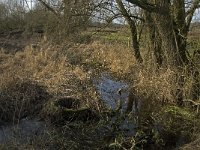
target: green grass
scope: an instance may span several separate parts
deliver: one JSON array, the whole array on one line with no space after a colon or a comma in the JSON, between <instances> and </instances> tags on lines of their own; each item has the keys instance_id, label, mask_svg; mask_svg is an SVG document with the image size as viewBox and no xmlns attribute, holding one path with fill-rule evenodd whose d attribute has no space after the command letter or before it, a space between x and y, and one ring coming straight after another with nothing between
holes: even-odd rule
<instances>
[{"instance_id":1,"label":"green grass","mask_svg":"<svg viewBox=\"0 0 200 150\"><path fill-rule=\"evenodd\" d=\"M187 49L190 56L192 58L196 50L200 49L200 38L195 38L189 37L188 40L187 45Z\"/></svg>"},{"instance_id":2,"label":"green grass","mask_svg":"<svg viewBox=\"0 0 200 150\"><path fill-rule=\"evenodd\" d=\"M93 38L96 39L97 39L103 42L108 43L119 43L125 45L129 46L128 45L128 42L129 44L131 40L130 33L128 31L122 32L124 31L119 31L111 32L102 31L98 32L93 32L92 35L93 33Z\"/></svg>"}]
</instances>

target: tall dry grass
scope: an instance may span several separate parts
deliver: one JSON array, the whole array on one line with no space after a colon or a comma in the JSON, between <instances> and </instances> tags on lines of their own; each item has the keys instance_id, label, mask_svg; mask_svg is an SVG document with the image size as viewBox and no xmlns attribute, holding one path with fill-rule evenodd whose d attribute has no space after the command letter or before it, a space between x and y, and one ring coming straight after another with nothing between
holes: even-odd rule
<instances>
[{"instance_id":1,"label":"tall dry grass","mask_svg":"<svg viewBox=\"0 0 200 150\"><path fill-rule=\"evenodd\" d=\"M77 64L86 65L93 65L94 68L99 66L93 64L101 64L105 68L107 72L117 75L118 78L129 82L130 87L128 92L132 93L136 97L139 104L138 123L140 128L148 138L152 138L152 140L159 140L159 137L165 140L162 142L165 144L169 142L173 138L174 144L181 138L187 141L189 141L197 135L194 134L199 134L199 121L197 118L198 115L195 113L196 109L190 109L192 105L185 102L183 103L186 108L177 106L177 101L178 97L182 94L184 100L190 100L198 102L199 98L194 100L192 94L195 92L194 88L199 88L198 86L194 86L200 76L194 78L194 72L188 68L191 68L190 64L182 68L158 68L154 62L153 58L149 59L143 65L137 64L133 56L132 49L130 48L125 48L122 44L118 44L112 45L108 43L98 41L93 42L88 45L83 44L76 46L75 51L76 55L73 56L78 56L79 60ZM200 71L197 64L196 69ZM182 85L180 83L181 80L183 80ZM142 55L148 55L147 53ZM192 114L191 116L186 114Z\"/></svg>"},{"instance_id":2,"label":"tall dry grass","mask_svg":"<svg viewBox=\"0 0 200 150\"><path fill-rule=\"evenodd\" d=\"M187 68L183 68L181 72L173 68L162 68L158 69L147 62L145 63L150 65L141 65L137 64L134 58L132 48L126 48L121 44L114 45L103 43L99 41L95 41L89 44L80 44L72 46L69 48L65 48L65 46L59 46L42 43L35 48L27 46L25 50L17 53L13 56L6 54L2 51L1 54L1 63L0 67L1 73L0 80L1 78L1 88L6 87L5 90L11 88L7 85L8 81L13 81L13 84L24 81L30 81L36 83L41 86L45 87L46 91L51 95L62 97L72 95L84 99L86 103L87 103L96 109L98 105L97 95L91 82L91 77L96 70L94 69L100 69L100 72L106 70L117 75L120 78L130 81L130 86L137 95L144 105L152 103L156 107L158 103L162 105L166 103L175 105L177 97L177 89L181 89L183 92L184 99L190 99L193 91L193 86L195 81L193 75L188 73ZM177 81L184 76L184 85L180 87ZM85 95L90 95L90 98L89 98Z\"/></svg>"},{"instance_id":3,"label":"tall dry grass","mask_svg":"<svg viewBox=\"0 0 200 150\"><path fill-rule=\"evenodd\" d=\"M0 77L0 94L1 92L0 101L0 105L1 119L8 121L14 121L28 115L38 114L46 102L50 100L50 97L60 97L71 96L80 98L84 103L88 103L88 105L92 105L95 109L98 104L97 97L92 86L85 89L83 88L88 81L87 80L89 75L80 67L76 66L72 66L68 61L66 57L62 52L62 49L58 48L57 46L53 46L49 44L42 43L34 48L30 46L27 46L24 51L20 51L13 55L7 54L1 51L1 55L0 70L1 70Z\"/></svg>"},{"instance_id":4,"label":"tall dry grass","mask_svg":"<svg viewBox=\"0 0 200 150\"><path fill-rule=\"evenodd\" d=\"M100 41L95 41L88 44L83 44L77 45L69 49L67 52L68 57L70 57L69 60L72 64L81 65L84 67L86 66L88 67L86 70L89 68L92 69L99 68L103 72L105 68L106 69L111 72L116 74L123 75L129 73L131 67L135 65L136 63L135 58L134 60L133 52L131 48L126 48L121 44L117 44L115 45L107 43L107 44Z\"/></svg>"},{"instance_id":5,"label":"tall dry grass","mask_svg":"<svg viewBox=\"0 0 200 150\"><path fill-rule=\"evenodd\" d=\"M134 89L133 90L141 100L144 103L150 104L151 103L155 106L161 105L168 104L176 105L176 101L178 96L177 89L182 91L183 97L184 100L191 99L195 101L192 97L194 90L194 85L196 81L193 72L189 69L190 65L184 67L180 69L174 68L160 68L158 69L153 60L149 60L142 65L136 63L135 58L134 60L133 52L132 48L127 48L121 44L117 44L113 45L108 43L97 41L95 41L89 44L82 44L76 47L75 53L78 54L80 62L83 66L88 63L89 64L95 63L100 64L106 68L108 72L116 74L119 78L124 79L130 82L130 90ZM178 84L180 80L185 80L183 85ZM198 65L196 65L198 71L199 70ZM155 108L149 105L153 109Z\"/></svg>"}]
</instances>

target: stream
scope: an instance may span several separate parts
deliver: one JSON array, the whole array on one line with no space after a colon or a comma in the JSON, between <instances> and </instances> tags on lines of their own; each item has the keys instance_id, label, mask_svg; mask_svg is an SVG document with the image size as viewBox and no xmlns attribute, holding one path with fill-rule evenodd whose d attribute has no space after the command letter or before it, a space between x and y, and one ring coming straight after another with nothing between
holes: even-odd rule
<instances>
[{"instance_id":1,"label":"stream","mask_svg":"<svg viewBox=\"0 0 200 150\"><path fill-rule=\"evenodd\" d=\"M119 101L122 100L122 109L123 111L126 110L128 98L128 84L118 81L113 80L111 76L109 74L103 73L100 78L94 82L95 85L99 94L100 94L101 99L102 99L106 106L113 110L117 108ZM118 92L120 88L121 90L121 96Z\"/></svg>"},{"instance_id":2,"label":"stream","mask_svg":"<svg viewBox=\"0 0 200 150\"><path fill-rule=\"evenodd\" d=\"M129 92L129 87L126 83L114 80L113 79L109 74L103 73L98 80L95 80L94 85L95 85L98 92L99 93L102 100L107 107L112 110L116 110L118 106L120 99L122 102L122 106L121 113L117 114L113 117L112 117L108 126L114 124L118 124L119 128L119 130L123 131L123 134L128 137L128 136L132 136L135 135L136 122L135 121L133 118L126 117L124 118L123 114L124 114L127 107L128 98ZM119 88L121 91L121 96L119 93Z\"/></svg>"},{"instance_id":3,"label":"stream","mask_svg":"<svg viewBox=\"0 0 200 150\"><path fill-rule=\"evenodd\" d=\"M0 125L0 144L3 144L11 142L15 142L16 144L25 143L29 141L29 139L33 138L35 136L43 134L45 130L45 126L44 122L40 121L36 119L23 119L17 124L8 124Z\"/></svg>"},{"instance_id":4,"label":"stream","mask_svg":"<svg viewBox=\"0 0 200 150\"><path fill-rule=\"evenodd\" d=\"M4 124L0 122L0 144L3 144L8 143L14 141L19 144L28 142L28 140L35 136L41 135L44 134L45 130L46 130L45 123L36 119L30 119L24 118L26 119L21 119L18 124ZM126 109L127 105L128 95L128 84L114 80L113 80L111 76L107 74L102 74L99 78L94 80L94 84L102 100L108 108L114 110L118 107L119 100L122 100L122 112ZM124 132L126 136L130 136L134 134L134 128L135 128L133 120L131 120L126 117L121 120L119 126L120 130L124 131L126 132ZM117 115L110 119L110 121L107 126L111 128L112 128L112 125L119 121L119 116ZM119 89L121 89L121 96L118 92Z\"/></svg>"}]
</instances>

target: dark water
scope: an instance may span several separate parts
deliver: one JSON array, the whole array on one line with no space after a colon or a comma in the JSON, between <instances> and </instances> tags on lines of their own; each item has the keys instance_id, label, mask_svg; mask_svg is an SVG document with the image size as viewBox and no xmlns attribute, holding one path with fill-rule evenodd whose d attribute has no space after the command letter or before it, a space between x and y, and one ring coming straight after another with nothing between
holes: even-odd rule
<instances>
[{"instance_id":1,"label":"dark water","mask_svg":"<svg viewBox=\"0 0 200 150\"><path fill-rule=\"evenodd\" d=\"M120 115L124 116L123 115L127 107L128 98L129 92L129 88L128 84L125 83L120 81L114 80L110 75L106 74L102 74L100 78L94 82L94 83L99 94L102 100L105 104L106 106L112 110L114 110L116 109L118 105L120 100L122 101L122 114L116 114L116 116L112 117L110 121L110 124L115 124L116 122L119 126L119 128L125 135L126 136L131 136L135 134L135 126L136 128L134 117L132 114L132 118L126 117L122 117L120 120ZM121 90L121 96L118 92L120 88Z\"/></svg>"},{"instance_id":2,"label":"dark water","mask_svg":"<svg viewBox=\"0 0 200 150\"><path fill-rule=\"evenodd\" d=\"M4 144L10 142L14 142L19 144L28 142L29 140L30 139L43 134L46 130L45 123L36 119L21 119L18 124L1 124L0 122L0 144ZM97 90L99 93L106 106L113 110L117 108L119 101L122 100L122 110L125 110L127 106L128 92L128 84L111 79L113 78L107 74L102 74L102 76L94 81L94 85L96 86ZM126 117L122 119L121 120L119 115L116 115L110 119L110 123L107 124L108 128L110 125L110 127L114 124L118 123L119 127L120 130L124 131L124 132L126 136L130 136L134 134L134 127L135 129L134 121ZM120 88L122 90L121 95L117 92Z\"/></svg>"},{"instance_id":3,"label":"dark water","mask_svg":"<svg viewBox=\"0 0 200 150\"><path fill-rule=\"evenodd\" d=\"M19 123L14 125L12 124L8 124L0 125L0 144L4 144L10 142L14 142L19 144L21 143L25 143L29 141L29 139L30 139L36 136L43 134L44 130L45 130L45 126L44 122L39 121L36 119L22 119Z\"/></svg>"},{"instance_id":4,"label":"dark water","mask_svg":"<svg viewBox=\"0 0 200 150\"><path fill-rule=\"evenodd\" d=\"M119 101L122 100L122 109L125 110L127 106L128 94L128 84L118 81L112 79L112 77L107 74L102 74L102 75L99 79L95 81L95 85L102 99L106 106L113 110L117 108ZM121 96L118 92L120 88L121 90Z\"/></svg>"}]
</instances>

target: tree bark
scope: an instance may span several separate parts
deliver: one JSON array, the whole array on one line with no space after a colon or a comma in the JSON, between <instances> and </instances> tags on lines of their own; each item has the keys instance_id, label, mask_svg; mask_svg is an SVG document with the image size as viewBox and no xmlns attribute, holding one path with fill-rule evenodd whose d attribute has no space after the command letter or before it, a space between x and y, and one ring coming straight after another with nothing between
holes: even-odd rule
<instances>
[{"instance_id":1,"label":"tree bark","mask_svg":"<svg viewBox=\"0 0 200 150\"><path fill-rule=\"evenodd\" d=\"M177 48L179 52L179 54L183 63L186 64L189 62L186 53L186 43L188 30L186 26L187 26L185 20L186 13L185 10L185 1L183 0L174 0L173 7L173 14L174 24L173 28L174 28L175 37Z\"/></svg>"},{"instance_id":2,"label":"tree bark","mask_svg":"<svg viewBox=\"0 0 200 150\"><path fill-rule=\"evenodd\" d=\"M157 65L158 67L162 65L163 59L163 55L162 57L163 53L161 47L162 41L156 29L156 27L152 17L152 14L146 11L144 12L145 18L146 29L149 41L149 46L151 51L153 51Z\"/></svg>"},{"instance_id":3,"label":"tree bark","mask_svg":"<svg viewBox=\"0 0 200 150\"><path fill-rule=\"evenodd\" d=\"M179 76L183 72L182 68L189 63L186 52L186 45L187 37L190 25L195 11L199 6L200 0L193 0L190 7L186 11L185 4L185 0L176 0L172 1L168 0L126 0L135 5L152 14L152 18L146 18L149 35L149 39L151 42L151 47L153 47L155 56L158 63L158 57L162 56L162 64L166 66L166 68L171 68L177 70L177 78L176 76L178 88L176 92L176 100L179 105L182 105L183 99L183 94L184 78ZM155 33L158 34L161 40L161 45L160 47L161 51L158 50L153 43L157 40L155 40ZM194 78L195 82L200 73L195 72ZM199 96L195 94L192 98L196 98ZM159 55L156 53L157 51ZM153 25L150 24L153 23Z\"/></svg>"},{"instance_id":4,"label":"tree bark","mask_svg":"<svg viewBox=\"0 0 200 150\"><path fill-rule=\"evenodd\" d=\"M187 36L189 29L190 24L192 20L193 15L195 11L199 6L200 0L195 0L191 2L191 7L186 11L185 4L185 0L175 0L172 2L169 0L161 0L157 1L149 0L125 0L131 3L136 5L144 10L155 14L154 21L157 29L161 39L162 39L162 51L164 52L163 61L169 66L173 65L176 66L181 66L188 63L188 59L186 53L186 42Z\"/></svg>"},{"instance_id":5,"label":"tree bark","mask_svg":"<svg viewBox=\"0 0 200 150\"><path fill-rule=\"evenodd\" d=\"M137 62L142 63L143 61L140 51L140 50L137 33L137 29L134 21L131 21L133 22L129 24L131 32L132 41L132 45L134 50L134 54L137 61Z\"/></svg>"},{"instance_id":6,"label":"tree bark","mask_svg":"<svg viewBox=\"0 0 200 150\"><path fill-rule=\"evenodd\" d=\"M121 12L123 16L126 20L130 28L131 32L132 44L134 51L134 55L137 61L137 62L142 63L143 61L140 51L140 49L138 39L138 34L137 29L136 22L132 19L131 18L124 6L121 0L116 0L116 2L120 11Z\"/></svg>"},{"instance_id":7,"label":"tree bark","mask_svg":"<svg viewBox=\"0 0 200 150\"><path fill-rule=\"evenodd\" d=\"M180 66L182 65L181 61L177 47L176 43L175 38L173 27L173 19L171 15L170 5L171 7L171 5L169 1L168 0L165 0L161 1L157 1L156 5L158 5L160 9L165 10L166 13L164 14L155 14L154 21L156 26L158 30L158 32L162 40L162 47L164 54L164 61L167 66Z\"/></svg>"}]
</instances>

